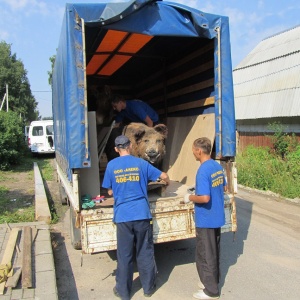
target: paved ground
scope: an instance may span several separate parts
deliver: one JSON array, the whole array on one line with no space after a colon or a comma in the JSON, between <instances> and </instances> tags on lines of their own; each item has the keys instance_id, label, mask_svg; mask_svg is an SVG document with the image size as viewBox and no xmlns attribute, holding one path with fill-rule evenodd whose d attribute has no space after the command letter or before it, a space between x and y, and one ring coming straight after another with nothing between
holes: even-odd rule
<instances>
[{"instance_id":1,"label":"paved ground","mask_svg":"<svg viewBox=\"0 0 300 300\"><path fill-rule=\"evenodd\" d=\"M223 234L221 240L221 280L220 284L222 300L272 300L277 299L300 300L300 242L299 238L300 220L300 204L294 204L289 201L282 200L270 193L258 193L249 189L239 189L237 200L238 231L235 236L231 233ZM85 254L81 257L81 251L74 250L71 245L69 231L69 214L67 213L63 222L52 227L52 231L54 244L53 251L55 258L57 277L57 286L60 300L90 300L94 299L117 300L112 291L115 284L115 272L117 263L115 251L93 254ZM158 267L157 290L150 300L193 300L192 294L197 290L198 278L195 263L195 239L190 239L176 242L163 243L155 245L156 262ZM135 267L132 300L145 300L137 269Z\"/></svg>"},{"instance_id":2,"label":"paved ground","mask_svg":"<svg viewBox=\"0 0 300 300\"><path fill-rule=\"evenodd\" d=\"M30 223L18 223L6 225L0 225L0 261L2 260L10 234L10 228L17 227L21 229L18 236L17 244L21 252L16 251L13 258L14 264L22 264L22 252L23 238L22 229L26 226L30 226L32 229L32 269L33 287L22 289L21 283L22 279L21 277L16 288L5 288L3 295L0 295L0 300L4 299L7 300L13 299L42 300L58 300L55 270L51 243L49 226L41 222L32 222Z\"/></svg>"}]
</instances>

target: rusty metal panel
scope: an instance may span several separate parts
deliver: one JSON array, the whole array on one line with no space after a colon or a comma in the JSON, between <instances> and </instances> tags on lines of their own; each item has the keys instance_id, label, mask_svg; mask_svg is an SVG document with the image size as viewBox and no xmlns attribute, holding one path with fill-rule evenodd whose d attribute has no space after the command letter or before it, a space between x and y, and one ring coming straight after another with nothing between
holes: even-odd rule
<instances>
[{"instance_id":1,"label":"rusty metal panel","mask_svg":"<svg viewBox=\"0 0 300 300\"><path fill-rule=\"evenodd\" d=\"M82 245L82 249L84 253L93 253L107 251L116 249L116 225L112 222L113 212L113 208L106 208L86 210L81 212L82 220L81 229Z\"/></svg>"},{"instance_id":2,"label":"rusty metal panel","mask_svg":"<svg viewBox=\"0 0 300 300\"><path fill-rule=\"evenodd\" d=\"M272 147L273 145L271 140L269 136L268 137L265 133L257 132L258 133L250 132L240 132L239 134L238 147L238 151L241 152L247 147L247 146L252 145L255 147Z\"/></svg>"},{"instance_id":3,"label":"rusty metal panel","mask_svg":"<svg viewBox=\"0 0 300 300\"><path fill-rule=\"evenodd\" d=\"M83 245L86 253L93 253L102 251L106 251L116 249L116 225L113 223L111 217L110 219L104 220L90 221L86 220L85 224L82 229L83 236L85 237Z\"/></svg>"},{"instance_id":4,"label":"rusty metal panel","mask_svg":"<svg viewBox=\"0 0 300 300\"><path fill-rule=\"evenodd\" d=\"M150 207L153 217L153 233L154 243L159 243L186 239L195 237L194 207L193 203L183 204L183 195L171 198L159 198L153 201L155 195L151 195ZM102 208L87 210L81 212L82 245L82 249L84 253L93 253L114 250L117 248L116 235L116 225L112 222L113 212L113 208L103 207ZM224 210L225 209L226 224L222 228L222 232L233 231L232 223L231 202L234 197L228 194L225 198Z\"/></svg>"},{"instance_id":5,"label":"rusty metal panel","mask_svg":"<svg viewBox=\"0 0 300 300\"><path fill-rule=\"evenodd\" d=\"M153 213L153 235L154 243L166 242L190 238L195 236L194 219L194 215L193 210L187 209L184 210L164 212L160 213Z\"/></svg>"}]
</instances>

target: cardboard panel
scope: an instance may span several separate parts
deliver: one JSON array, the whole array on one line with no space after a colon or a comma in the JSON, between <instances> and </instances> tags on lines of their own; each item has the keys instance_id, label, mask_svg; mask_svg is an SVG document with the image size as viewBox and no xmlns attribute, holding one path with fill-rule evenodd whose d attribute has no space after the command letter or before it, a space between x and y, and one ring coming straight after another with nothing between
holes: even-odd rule
<instances>
[{"instance_id":1,"label":"cardboard panel","mask_svg":"<svg viewBox=\"0 0 300 300\"><path fill-rule=\"evenodd\" d=\"M168 136L166 143L166 155L163 164L163 169L166 170L171 180L177 181L190 186L195 185L195 176L200 164L195 158L192 152L192 145L195 139L202 137L207 137L213 142L215 138L215 114L205 114L207 115L167 118Z\"/></svg>"}]
</instances>

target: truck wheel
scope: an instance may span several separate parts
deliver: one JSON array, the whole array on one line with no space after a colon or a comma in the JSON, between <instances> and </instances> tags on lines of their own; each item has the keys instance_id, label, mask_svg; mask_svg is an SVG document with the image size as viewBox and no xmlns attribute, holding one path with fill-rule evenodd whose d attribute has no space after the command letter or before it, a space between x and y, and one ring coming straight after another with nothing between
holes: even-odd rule
<instances>
[{"instance_id":1,"label":"truck wheel","mask_svg":"<svg viewBox=\"0 0 300 300\"><path fill-rule=\"evenodd\" d=\"M62 205L67 205L69 201L68 198L67 194L66 193L64 188L60 182L59 185L59 190L61 202Z\"/></svg>"},{"instance_id":2,"label":"truck wheel","mask_svg":"<svg viewBox=\"0 0 300 300\"><path fill-rule=\"evenodd\" d=\"M71 204L70 207L70 231L71 243L74 249L76 250L80 250L82 249L81 238L81 233L80 228L76 228L75 225L76 219L74 210Z\"/></svg>"}]
</instances>

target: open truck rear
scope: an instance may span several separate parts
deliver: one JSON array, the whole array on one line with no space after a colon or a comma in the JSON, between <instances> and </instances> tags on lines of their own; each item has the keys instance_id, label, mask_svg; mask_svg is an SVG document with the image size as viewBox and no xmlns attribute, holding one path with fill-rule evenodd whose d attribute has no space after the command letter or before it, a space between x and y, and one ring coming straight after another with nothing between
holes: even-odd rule
<instances>
[{"instance_id":1,"label":"open truck rear","mask_svg":"<svg viewBox=\"0 0 300 300\"><path fill-rule=\"evenodd\" d=\"M82 196L88 194L93 196L104 193L100 188L105 165L99 156L97 136L101 135L101 131L108 128L96 124L95 102L87 96L88 85L109 86L113 93L123 94L127 99L141 99L149 104L158 112L160 119L168 128L168 136L166 142L166 154L163 160L162 170L168 172L172 183L163 193L149 192L149 199L153 218L155 243L191 238L195 236L194 218L194 208L192 203L184 204L182 201L188 187L194 185L195 175L200 163L195 161L191 151L192 143L198 137L205 136L211 139L213 143L212 157L223 165L226 171L229 191L225 198L226 225L221 230L226 231L236 231L234 194L236 190L235 155L235 121L229 25L228 18L199 11L189 7L163 1L151 1L141 0L123 3L97 4L67 4L53 73L53 107L57 170L63 198L70 204L71 230L72 245L86 253L92 253L116 249L115 226L112 221L113 207L109 205L97 205L91 209L82 209Z\"/></svg>"}]
</instances>

